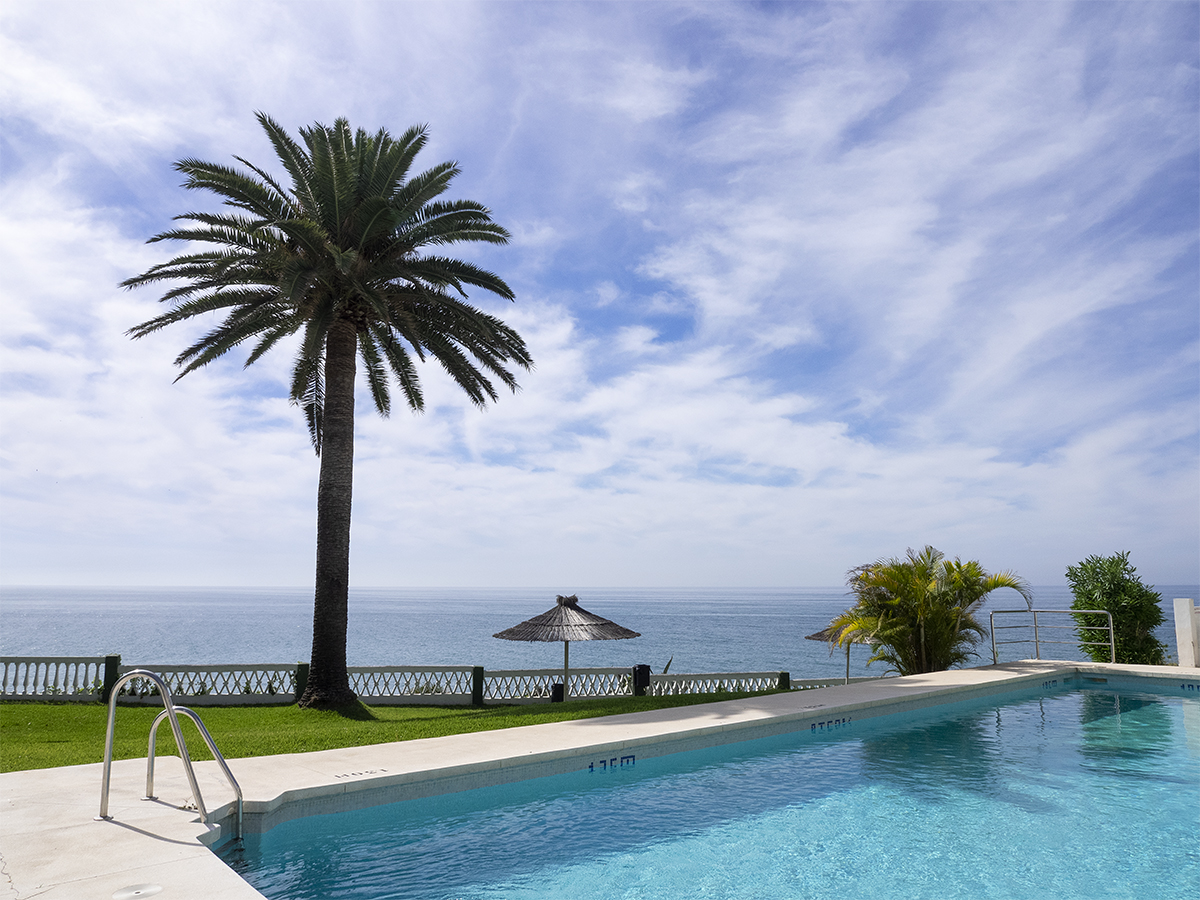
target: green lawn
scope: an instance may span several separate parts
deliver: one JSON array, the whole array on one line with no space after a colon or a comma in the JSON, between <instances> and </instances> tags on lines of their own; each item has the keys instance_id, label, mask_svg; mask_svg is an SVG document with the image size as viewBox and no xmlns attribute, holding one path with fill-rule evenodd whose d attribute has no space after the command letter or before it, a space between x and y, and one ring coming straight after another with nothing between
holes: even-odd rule
<instances>
[{"instance_id":1,"label":"green lawn","mask_svg":"<svg viewBox=\"0 0 1200 900\"><path fill-rule=\"evenodd\" d=\"M197 708L197 712L224 756L234 758L309 751L390 742L705 703L752 695L724 693L667 697L632 697L591 699L529 706L455 707L363 707L356 715L300 710L295 706ZM108 708L99 704L0 703L0 772L102 762ZM145 758L150 725L162 707L119 707L116 716L114 759ZM195 759L212 758L190 721L180 718L190 755ZM159 728L156 752L160 755L176 753L174 741L167 722Z\"/></svg>"}]
</instances>

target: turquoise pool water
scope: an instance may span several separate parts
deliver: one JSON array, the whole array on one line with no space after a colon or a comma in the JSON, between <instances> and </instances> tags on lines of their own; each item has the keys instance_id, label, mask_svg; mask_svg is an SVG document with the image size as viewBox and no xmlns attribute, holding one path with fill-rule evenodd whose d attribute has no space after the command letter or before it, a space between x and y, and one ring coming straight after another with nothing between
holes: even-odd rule
<instances>
[{"instance_id":1,"label":"turquoise pool water","mask_svg":"<svg viewBox=\"0 0 1200 900\"><path fill-rule=\"evenodd\" d=\"M356 900L482 898L490 900L678 900L682 898L974 898L1136 898L1185 896L1200 882L1200 692L1161 693L1078 680L1041 692L855 722L825 733L808 732L666 757L626 760L624 765L287 823L225 855L227 862L271 900L352 898Z\"/></svg>"}]
</instances>

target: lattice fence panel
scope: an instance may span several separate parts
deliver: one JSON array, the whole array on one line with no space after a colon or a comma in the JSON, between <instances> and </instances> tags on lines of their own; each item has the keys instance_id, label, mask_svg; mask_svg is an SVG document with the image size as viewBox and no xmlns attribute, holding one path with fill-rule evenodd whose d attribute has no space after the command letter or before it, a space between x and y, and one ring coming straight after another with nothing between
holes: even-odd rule
<instances>
[{"instance_id":1,"label":"lattice fence panel","mask_svg":"<svg viewBox=\"0 0 1200 900\"><path fill-rule=\"evenodd\" d=\"M365 697L424 696L437 695L470 695L472 691L472 667L349 667L351 688L359 695Z\"/></svg>"},{"instance_id":2,"label":"lattice fence panel","mask_svg":"<svg viewBox=\"0 0 1200 900\"><path fill-rule=\"evenodd\" d=\"M136 667L123 666L120 674L125 674L135 668L145 668L160 676L169 686L173 697L195 697L274 696L280 694L293 694L295 689L295 664L263 665L140 666ZM135 678L122 687L120 695L132 697L148 697L157 695L157 688L147 679Z\"/></svg>"},{"instance_id":3,"label":"lattice fence panel","mask_svg":"<svg viewBox=\"0 0 1200 900\"><path fill-rule=\"evenodd\" d=\"M98 699L102 692L105 661L103 657L70 658L4 657L0 661L0 695L7 699L28 698L68 698L81 701Z\"/></svg>"},{"instance_id":4,"label":"lattice fence panel","mask_svg":"<svg viewBox=\"0 0 1200 900\"><path fill-rule=\"evenodd\" d=\"M571 698L582 697L632 696L632 677L629 668L607 670L571 671L570 692Z\"/></svg>"},{"instance_id":5,"label":"lattice fence panel","mask_svg":"<svg viewBox=\"0 0 1200 900\"><path fill-rule=\"evenodd\" d=\"M497 670L485 672L484 698L488 700L509 700L543 698L550 698L552 685L561 677L561 673L546 671Z\"/></svg>"}]
</instances>

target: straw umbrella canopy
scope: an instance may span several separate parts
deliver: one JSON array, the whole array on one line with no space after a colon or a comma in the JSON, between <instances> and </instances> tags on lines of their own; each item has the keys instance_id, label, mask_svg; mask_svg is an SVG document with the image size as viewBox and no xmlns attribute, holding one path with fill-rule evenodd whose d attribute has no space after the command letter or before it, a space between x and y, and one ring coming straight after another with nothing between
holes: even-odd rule
<instances>
[{"instance_id":1,"label":"straw umbrella canopy","mask_svg":"<svg viewBox=\"0 0 1200 900\"><path fill-rule=\"evenodd\" d=\"M564 642L563 683L564 699L568 697L569 657L569 645L571 640L611 640L637 638L640 634L587 611L578 606L578 599L576 595L567 596L557 595L555 608L493 635L496 638L518 641Z\"/></svg>"},{"instance_id":2,"label":"straw umbrella canopy","mask_svg":"<svg viewBox=\"0 0 1200 900\"><path fill-rule=\"evenodd\" d=\"M837 639L838 635L832 625L823 630L805 637L808 640L827 642L831 645L830 651L832 654L832 646ZM850 679L850 648L852 643L866 644L870 642L864 637L859 636L846 642L846 668L845 683L848 684Z\"/></svg>"}]
</instances>

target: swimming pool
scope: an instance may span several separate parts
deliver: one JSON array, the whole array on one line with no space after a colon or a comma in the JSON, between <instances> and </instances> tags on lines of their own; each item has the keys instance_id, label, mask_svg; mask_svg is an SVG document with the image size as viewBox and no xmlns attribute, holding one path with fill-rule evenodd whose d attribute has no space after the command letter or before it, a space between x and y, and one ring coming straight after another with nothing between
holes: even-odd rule
<instances>
[{"instance_id":1,"label":"swimming pool","mask_svg":"<svg viewBox=\"0 0 1200 900\"><path fill-rule=\"evenodd\" d=\"M666 756L639 758L636 753L577 772L356 811L294 820L247 839L244 851L225 850L225 861L271 900L419 898L504 898L514 900L712 897L1077 898L1179 896L1184 885L1200 883L1200 697L1151 692L1135 679L1095 682L1079 677L995 698L858 721L851 718L832 727Z\"/></svg>"}]
</instances>

